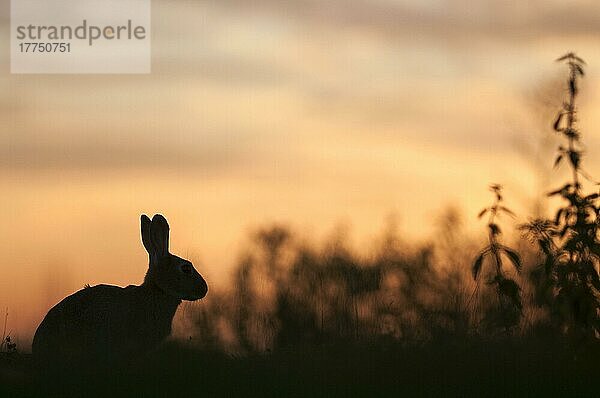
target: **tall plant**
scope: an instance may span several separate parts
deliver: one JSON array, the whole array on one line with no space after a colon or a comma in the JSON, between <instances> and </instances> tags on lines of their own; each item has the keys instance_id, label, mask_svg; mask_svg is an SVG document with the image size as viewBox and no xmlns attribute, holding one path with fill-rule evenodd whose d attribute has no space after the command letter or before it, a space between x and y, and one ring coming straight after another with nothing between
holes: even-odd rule
<instances>
[{"instance_id":1,"label":"tall plant","mask_svg":"<svg viewBox=\"0 0 600 398\"><path fill-rule=\"evenodd\" d=\"M554 220L542 219L533 220L521 227L531 239L537 242L545 260L532 273L536 289L538 303L549 307L553 318L564 332L596 336L600 329L600 280L598 269L600 258L599 223L600 218L599 193L584 194L581 182L582 178L590 179L582 168L582 159L583 151L580 132L577 126L577 108L576 103L579 91L579 81L584 75L585 62L573 53L569 53L556 60L565 63L569 68L568 81L568 95L553 124L553 130L563 138L564 144L560 145L554 163L555 167L567 162L571 172L570 180L560 188L548 194L552 197L559 196L565 204L557 209Z\"/></svg>"},{"instance_id":2,"label":"tall plant","mask_svg":"<svg viewBox=\"0 0 600 398\"><path fill-rule=\"evenodd\" d=\"M472 275L476 282L482 273L482 269L485 262L490 263L494 267L487 284L495 286L500 304L497 315L499 315L501 326L508 327L516 325L519 321L522 305L519 286L516 281L508 276L503 267L504 258L508 259L518 274L521 270L521 260L519 254L514 250L502 243L501 238L501 230L497 220L500 214L507 214L514 217L514 213L503 205L502 186L495 183L489 187L494 195L494 201L492 205L483 209L478 215L479 219L488 214L488 245L479 252L472 265Z\"/></svg>"}]
</instances>

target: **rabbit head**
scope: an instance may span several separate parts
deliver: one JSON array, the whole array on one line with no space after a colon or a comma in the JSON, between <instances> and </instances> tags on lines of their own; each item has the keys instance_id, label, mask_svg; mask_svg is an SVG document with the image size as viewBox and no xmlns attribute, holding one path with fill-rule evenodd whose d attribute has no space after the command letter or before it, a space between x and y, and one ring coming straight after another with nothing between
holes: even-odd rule
<instances>
[{"instance_id":1,"label":"rabbit head","mask_svg":"<svg viewBox=\"0 0 600 398\"><path fill-rule=\"evenodd\" d=\"M203 278L196 270L191 262L171 254L168 249L169 241L169 226L166 219L161 214L155 214L151 220L145 215L141 215L141 232L143 244L149 255L149 269L145 279L154 284L160 289L169 295L181 300L195 301L204 297L208 290L207 284Z\"/></svg>"}]
</instances>

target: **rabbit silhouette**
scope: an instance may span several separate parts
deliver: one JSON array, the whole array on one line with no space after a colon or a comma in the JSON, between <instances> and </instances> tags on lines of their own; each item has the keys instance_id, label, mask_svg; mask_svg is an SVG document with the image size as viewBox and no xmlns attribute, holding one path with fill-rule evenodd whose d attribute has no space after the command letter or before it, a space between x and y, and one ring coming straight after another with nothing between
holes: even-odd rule
<instances>
[{"instance_id":1,"label":"rabbit silhouette","mask_svg":"<svg viewBox=\"0 0 600 398\"><path fill-rule=\"evenodd\" d=\"M131 360L154 348L170 334L172 320L176 310L182 300L194 301L202 298L207 294L208 286L191 262L169 253L169 225L163 215L157 214L151 220L145 215L141 215L141 235L143 244L149 255L149 267L142 284L121 287L104 284L85 288L67 297L50 309L35 333L32 346L32 355L40 366L58 364L70 366L80 366L112 363Z\"/></svg>"}]
</instances>

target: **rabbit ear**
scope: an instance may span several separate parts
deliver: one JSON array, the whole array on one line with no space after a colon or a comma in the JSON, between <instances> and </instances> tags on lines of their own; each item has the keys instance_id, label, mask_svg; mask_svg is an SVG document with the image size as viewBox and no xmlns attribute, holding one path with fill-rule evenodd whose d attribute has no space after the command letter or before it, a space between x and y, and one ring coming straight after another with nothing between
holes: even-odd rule
<instances>
[{"instance_id":1,"label":"rabbit ear","mask_svg":"<svg viewBox=\"0 0 600 398\"><path fill-rule=\"evenodd\" d=\"M156 251L152 242L151 237L151 221L148 216L147 217L144 213L141 217L141 232L142 242L147 252L152 256Z\"/></svg>"},{"instance_id":2,"label":"rabbit ear","mask_svg":"<svg viewBox=\"0 0 600 398\"><path fill-rule=\"evenodd\" d=\"M169 226L167 221L161 214L156 214L153 218L150 227L151 236L151 240L157 255L164 256L168 254L169 236Z\"/></svg>"}]
</instances>

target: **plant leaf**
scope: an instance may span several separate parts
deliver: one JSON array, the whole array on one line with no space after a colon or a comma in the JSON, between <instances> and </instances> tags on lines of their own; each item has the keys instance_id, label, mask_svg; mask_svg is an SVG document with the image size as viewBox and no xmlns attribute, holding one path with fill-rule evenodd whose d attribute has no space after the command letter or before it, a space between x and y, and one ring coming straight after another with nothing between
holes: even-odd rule
<instances>
[{"instance_id":1,"label":"plant leaf","mask_svg":"<svg viewBox=\"0 0 600 398\"><path fill-rule=\"evenodd\" d=\"M486 255L488 251L487 249L481 252L480 252L473 263L472 268L472 276L475 281L478 277L480 273L485 255Z\"/></svg>"},{"instance_id":2,"label":"plant leaf","mask_svg":"<svg viewBox=\"0 0 600 398\"><path fill-rule=\"evenodd\" d=\"M570 52L571 53L568 53L562 56L557 59L556 58L556 62L562 61L568 59L568 58L572 58L574 55L574 54Z\"/></svg>"},{"instance_id":3,"label":"plant leaf","mask_svg":"<svg viewBox=\"0 0 600 398\"><path fill-rule=\"evenodd\" d=\"M562 112L558 114L556 119L553 125L553 129L558 132L559 131L561 131L560 126L560 124L563 118L564 114Z\"/></svg>"},{"instance_id":4,"label":"plant leaf","mask_svg":"<svg viewBox=\"0 0 600 398\"><path fill-rule=\"evenodd\" d=\"M563 154L559 154L555 160L553 167L556 168L558 167L563 158Z\"/></svg>"},{"instance_id":5,"label":"plant leaf","mask_svg":"<svg viewBox=\"0 0 600 398\"><path fill-rule=\"evenodd\" d=\"M499 209L503 211L507 214L508 214L513 217L516 217L516 214L512 211L506 207L504 206L500 206Z\"/></svg>"},{"instance_id":6,"label":"plant leaf","mask_svg":"<svg viewBox=\"0 0 600 398\"><path fill-rule=\"evenodd\" d=\"M566 184L562 187L561 188L551 192L547 194L548 197L556 195L561 194L565 191L572 187L573 186L569 183L567 184Z\"/></svg>"},{"instance_id":7,"label":"plant leaf","mask_svg":"<svg viewBox=\"0 0 600 398\"><path fill-rule=\"evenodd\" d=\"M580 156L579 152L575 151L569 151L569 157L572 164L575 169L578 169L580 160Z\"/></svg>"},{"instance_id":8,"label":"plant leaf","mask_svg":"<svg viewBox=\"0 0 600 398\"><path fill-rule=\"evenodd\" d=\"M560 225L560 221L563 214L564 212L565 214L565 209L563 208L561 208L557 211L554 222L556 226Z\"/></svg>"},{"instance_id":9,"label":"plant leaf","mask_svg":"<svg viewBox=\"0 0 600 398\"><path fill-rule=\"evenodd\" d=\"M516 270L520 273L522 268L522 264L521 259L518 253L515 251L503 245L502 249L503 251L509 259L513 264Z\"/></svg>"},{"instance_id":10,"label":"plant leaf","mask_svg":"<svg viewBox=\"0 0 600 398\"><path fill-rule=\"evenodd\" d=\"M518 284L514 280L506 278L503 278L497 282L498 284L498 289L501 294L510 299L514 306L520 310L522 309L522 305L520 295L520 288Z\"/></svg>"}]
</instances>

